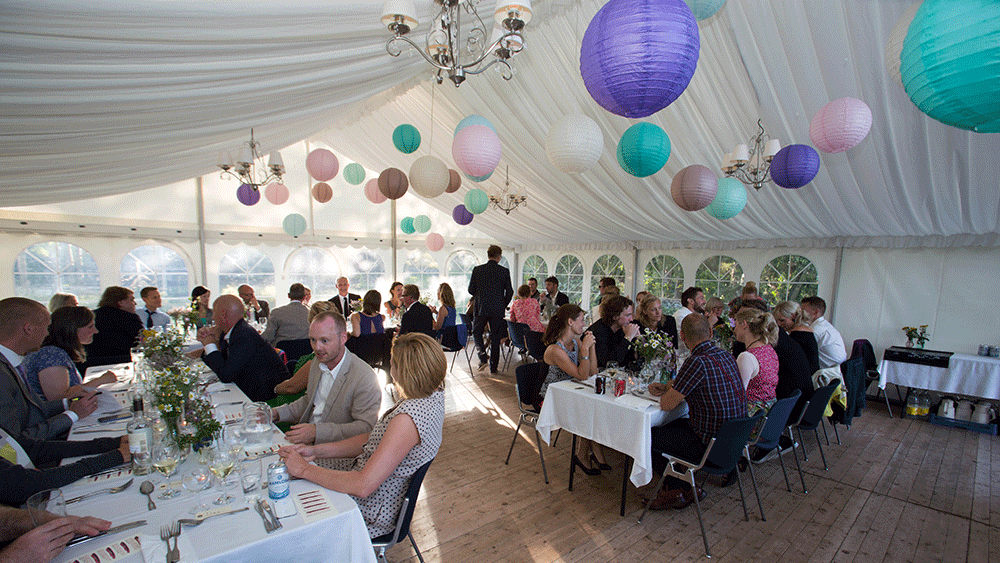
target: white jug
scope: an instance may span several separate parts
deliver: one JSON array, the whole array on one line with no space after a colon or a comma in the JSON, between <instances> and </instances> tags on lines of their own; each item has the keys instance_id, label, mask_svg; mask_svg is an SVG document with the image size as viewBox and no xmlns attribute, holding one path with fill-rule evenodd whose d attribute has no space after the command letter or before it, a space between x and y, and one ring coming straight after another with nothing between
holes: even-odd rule
<instances>
[{"instance_id":1,"label":"white jug","mask_svg":"<svg viewBox=\"0 0 1000 563\"><path fill-rule=\"evenodd\" d=\"M941 400L938 410L938 416L949 418L955 418L956 408L954 398L946 397Z\"/></svg>"},{"instance_id":2,"label":"white jug","mask_svg":"<svg viewBox=\"0 0 1000 563\"><path fill-rule=\"evenodd\" d=\"M965 400L961 400L958 404L954 418L957 420L967 421L971 421L972 416L973 404L971 401Z\"/></svg>"},{"instance_id":3,"label":"white jug","mask_svg":"<svg viewBox=\"0 0 1000 563\"><path fill-rule=\"evenodd\" d=\"M989 401L980 401L975 407L974 413L972 415L972 421L981 424L989 424L991 420L995 417L995 411L991 402Z\"/></svg>"}]
</instances>

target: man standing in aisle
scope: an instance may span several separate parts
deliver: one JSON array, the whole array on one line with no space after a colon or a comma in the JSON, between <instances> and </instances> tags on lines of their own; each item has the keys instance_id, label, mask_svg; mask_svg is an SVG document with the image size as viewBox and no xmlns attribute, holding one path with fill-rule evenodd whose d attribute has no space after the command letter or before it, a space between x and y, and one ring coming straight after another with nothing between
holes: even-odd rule
<instances>
[{"instance_id":1,"label":"man standing in aisle","mask_svg":"<svg viewBox=\"0 0 1000 563\"><path fill-rule=\"evenodd\" d=\"M144 303L144 307L136 309L136 313L145 328L154 328L160 330L165 330L169 325L171 320L168 315L159 310L162 305L162 299L157 287L143 287L140 292L140 296Z\"/></svg>"},{"instance_id":2,"label":"man standing in aisle","mask_svg":"<svg viewBox=\"0 0 1000 563\"><path fill-rule=\"evenodd\" d=\"M824 317L826 309L826 302L818 296L804 298L801 302L802 311L811 319L811 323L817 343L820 369L838 366L847 359L845 344L839 331L828 321Z\"/></svg>"},{"instance_id":3,"label":"man standing in aisle","mask_svg":"<svg viewBox=\"0 0 1000 563\"><path fill-rule=\"evenodd\" d=\"M513 296L509 269L499 265L502 249L496 245L491 245L487 250L488 261L474 268L470 280L468 290L475 300L475 319L473 332L479 355L481 369L489 362L491 373L497 373L500 354L500 340L507 332L504 320L506 308ZM483 339L484 328L488 322L490 327L490 350L487 354Z\"/></svg>"},{"instance_id":4,"label":"man standing in aisle","mask_svg":"<svg viewBox=\"0 0 1000 563\"><path fill-rule=\"evenodd\" d=\"M266 321L269 314L269 304L265 301L259 301L255 296L255 290L250 286L245 284L238 287L238 295L243 300L248 312L250 321L259 322Z\"/></svg>"},{"instance_id":5,"label":"man standing in aisle","mask_svg":"<svg viewBox=\"0 0 1000 563\"><path fill-rule=\"evenodd\" d=\"M350 281L345 277L340 277L337 281L338 294L329 300L334 303L336 309L345 319L350 317L352 311L351 303L358 301L362 298L358 294L349 293Z\"/></svg>"},{"instance_id":6,"label":"man standing in aisle","mask_svg":"<svg viewBox=\"0 0 1000 563\"><path fill-rule=\"evenodd\" d=\"M281 341L308 339L309 325L308 318L309 308L302 303L306 295L306 288L300 283L295 283L290 286L288 297L291 301L288 305L277 307L269 313L267 327L261 335L272 346Z\"/></svg>"}]
</instances>

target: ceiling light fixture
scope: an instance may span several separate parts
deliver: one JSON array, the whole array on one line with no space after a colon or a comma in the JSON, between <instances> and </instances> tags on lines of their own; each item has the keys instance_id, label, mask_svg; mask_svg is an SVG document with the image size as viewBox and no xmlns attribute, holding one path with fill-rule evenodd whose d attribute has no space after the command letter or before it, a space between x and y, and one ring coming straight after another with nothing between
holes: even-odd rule
<instances>
[{"instance_id":1,"label":"ceiling light fixture","mask_svg":"<svg viewBox=\"0 0 1000 563\"><path fill-rule=\"evenodd\" d=\"M222 172L219 177L228 175L258 191L260 187L273 181L279 183L285 171L281 155L278 151L272 151L269 156L268 165L264 166L260 144L254 140L253 130L251 127L251 138L239 149L238 158L234 161L229 151L223 151L219 153L218 165Z\"/></svg>"},{"instance_id":2,"label":"ceiling light fixture","mask_svg":"<svg viewBox=\"0 0 1000 563\"><path fill-rule=\"evenodd\" d=\"M749 139L748 144L740 144L735 147L732 152L725 155L722 162L721 170L728 177L732 177L759 191L765 183L769 183L773 181L770 176L770 163L781 148L780 140L776 139L771 139L766 133L759 118L757 134Z\"/></svg>"},{"instance_id":3,"label":"ceiling light fixture","mask_svg":"<svg viewBox=\"0 0 1000 563\"><path fill-rule=\"evenodd\" d=\"M489 201L496 209L504 211L508 215L521 205L527 205L527 192L521 193L512 192L510 189L509 172L509 166L506 166L506 178L503 187L498 194L491 193L489 196Z\"/></svg>"}]
</instances>

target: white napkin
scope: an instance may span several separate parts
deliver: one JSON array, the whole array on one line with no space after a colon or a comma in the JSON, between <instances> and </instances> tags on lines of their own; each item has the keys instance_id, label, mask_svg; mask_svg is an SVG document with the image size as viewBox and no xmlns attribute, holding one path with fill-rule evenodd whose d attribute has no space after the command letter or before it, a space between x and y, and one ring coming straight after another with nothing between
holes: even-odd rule
<instances>
[{"instance_id":1,"label":"white napkin","mask_svg":"<svg viewBox=\"0 0 1000 563\"><path fill-rule=\"evenodd\" d=\"M141 549L145 562L155 562L164 561L168 552L167 543L157 535L144 534L140 536ZM180 562L197 562L198 558L195 553L193 547L187 539L186 534L182 533L177 540L181 558ZM172 546L174 540L170 540ZM190 532L190 529L183 531Z\"/></svg>"},{"instance_id":2,"label":"white napkin","mask_svg":"<svg viewBox=\"0 0 1000 563\"><path fill-rule=\"evenodd\" d=\"M648 408L659 408L658 404L639 397L634 396L628 393L614 399L615 401L628 407L638 410L645 410Z\"/></svg>"}]
</instances>

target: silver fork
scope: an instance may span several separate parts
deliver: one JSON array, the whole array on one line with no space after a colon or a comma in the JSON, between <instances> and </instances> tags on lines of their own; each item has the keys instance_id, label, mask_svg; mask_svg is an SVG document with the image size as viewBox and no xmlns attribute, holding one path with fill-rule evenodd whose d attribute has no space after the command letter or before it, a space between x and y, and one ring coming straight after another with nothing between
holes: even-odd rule
<instances>
[{"instance_id":1,"label":"silver fork","mask_svg":"<svg viewBox=\"0 0 1000 563\"><path fill-rule=\"evenodd\" d=\"M170 551L168 555L168 563L178 563L180 560L180 555L178 543L181 532L181 523L175 520L171 525L170 530L171 537L174 537L174 547Z\"/></svg>"},{"instance_id":2,"label":"silver fork","mask_svg":"<svg viewBox=\"0 0 1000 563\"><path fill-rule=\"evenodd\" d=\"M160 534L161 540L165 542L167 548L166 559L165 557L166 563L171 563L170 557L169 540L172 536L171 535L171 529L170 525L163 525L160 529Z\"/></svg>"},{"instance_id":3,"label":"silver fork","mask_svg":"<svg viewBox=\"0 0 1000 563\"><path fill-rule=\"evenodd\" d=\"M76 497L66 500L66 504L71 504L96 496L104 494L115 494L123 491L129 487L133 482L134 478L130 478L127 482L115 487L107 488L95 491Z\"/></svg>"}]
</instances>

